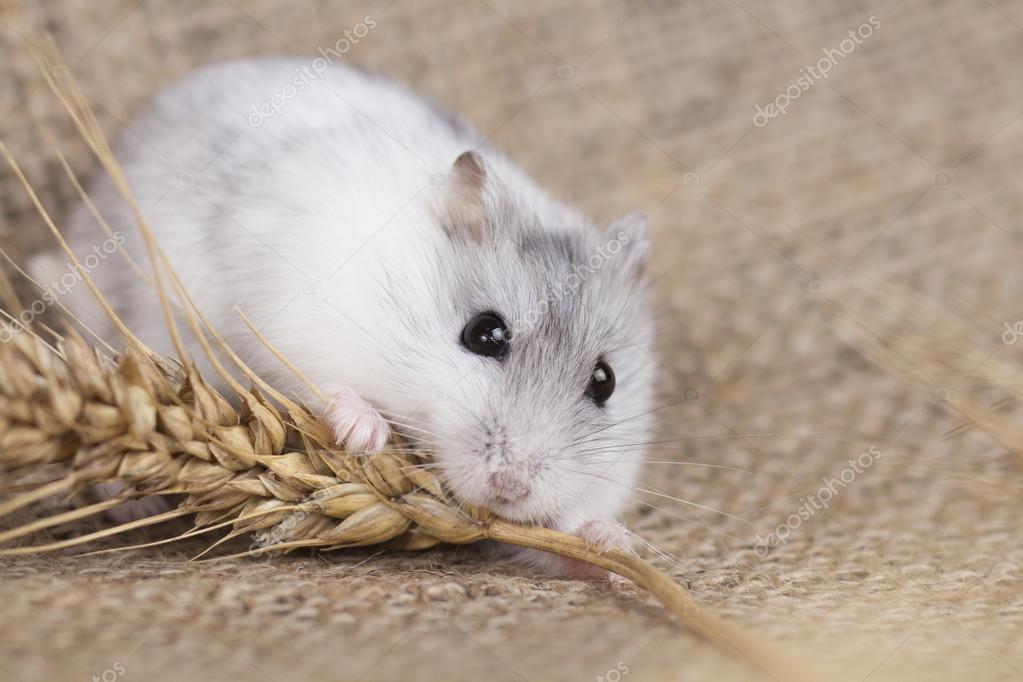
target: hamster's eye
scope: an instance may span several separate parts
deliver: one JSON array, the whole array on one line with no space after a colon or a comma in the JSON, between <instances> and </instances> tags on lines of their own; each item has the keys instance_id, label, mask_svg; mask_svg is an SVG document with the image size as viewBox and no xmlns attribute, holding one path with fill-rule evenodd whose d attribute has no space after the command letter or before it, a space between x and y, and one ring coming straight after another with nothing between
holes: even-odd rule
<instances>
[{"instance_id":1,"label":"hamster's eye","mask_svg":"<svg viewBox=\"0 0 1023 682\"><path fill-rule=\"evenodd\" d=\"M484 312L471 319L462 332L461 340L464 347L475 354L502 359L509 351L510 333L503 319L494 312Z\"/></svg>"},{"instance_id":2,"label":"hamster's eye","mask_svg":"<svg viewBox=\"0 0 1023 682\"><path fill-rule=\"evenodd\" d=\"M615 376L610 366L604 360L599 360L594 368L590 378L590 381L585 391L585 395L595 402L598 406L602 406L610 397L613 393L615 388Z\"/></svg>"}]
</instances>

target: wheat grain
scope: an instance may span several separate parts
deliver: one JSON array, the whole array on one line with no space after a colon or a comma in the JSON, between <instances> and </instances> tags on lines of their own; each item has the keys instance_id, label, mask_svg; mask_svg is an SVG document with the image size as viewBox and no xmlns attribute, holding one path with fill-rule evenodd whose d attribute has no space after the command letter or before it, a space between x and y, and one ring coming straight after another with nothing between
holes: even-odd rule
<instances>
[{"instance_id":1,"label":"wheat grain","mask_svg":"<svg viewBox=\"0 0 1023 682\"><path fill-rule=\"evenodd\" d=\"M14 526L0 534L0 556L46 552L73 547L186 515L194 516L194 529L166 542L224 528L228 531L209 550L232 538L250 534L256 541L247 554L286 552L300 547L325 549L382 544L405 550L423 549L439 542L462 544L488 539L551 552L590 563L630 579L653 594L696 631L738 653L772 674L789 679L837 679L789 656L784 656L704 609L677 583L635 554L617 549L596 551L579 538L548 529L508 523L485 510L454 502L438 479L404 443L393 441L389 450L370 457L354 455L334 447L328 430L307 407L289 400L248 369L206 321L165 259L129 192L124 176L73 77L54 82L52 66L64 62L49 37L34 35L10 0L0 0L0 7L14 13L28 40L24 41L48 85L136 215L150 261L152 277L180 364L152 353L116 315L84 269L83 279L129 345L116 359L94 348L72 330L48 344L31 329L0 328L0 486L10 496L0 503L1 518L53 495L74 493L99 483L118 482L125 486L118 497ZM174 511L57 542L34 545L10 545L44 529L99 513L131 498L154 494L184 496ZM211 387L185 353L163 278L177 295L181 312L219 375L235 394L233 402ZM51 233L75 265L77 260L6 147L0 148ZM256 389L244 387L217 359L205 334L209 334ZM95 217L102 222L66 163L61 164ZM0 291L10 307L14 291L4 283Z\"/></svg>"},{"instance_id":2,"label":"wheat grain","mask_svg":"<svg viewBox=\"0 0 1023 682\"><path fill-rule=\"evenodd\" d=\"M125 499L152 494L185 494L176 511L59 542L0 548L0 557L58 550L188 514L196 514L194 533L227 525L227 538L255 534L258 544L249 554L289 551L301 547L338 548L387 543L402 550L421 549L440 542L464 544L489 539L557 553L621 574L647 589L699 633L733 648L770 671L791 670L789 661L705 610L677 583L634 554L620 550L596 551L581 539L544 528L527 527L506 522L481 509L454 504L435 475L417 465L421 458L402 447L370 457L352 455L330 446L326 430L307 409L297 424L252 390L241 404L258 408L236 410L196 373L128 351L115 362L89 347L81 336L72 332L57 342L55 351L33 334L21 331L0 346L0 489L23 489L0 507L3 516L55 492L72 492L100 482L117 481L128 485L118 498L15 527L0 535L0 542L23 538L45 527L103 511ZM298 511L302 519L280 534L271 531ZM34 484L29 481L42 470L52 474L48 480Z\"/></svg>"}]
</instances>

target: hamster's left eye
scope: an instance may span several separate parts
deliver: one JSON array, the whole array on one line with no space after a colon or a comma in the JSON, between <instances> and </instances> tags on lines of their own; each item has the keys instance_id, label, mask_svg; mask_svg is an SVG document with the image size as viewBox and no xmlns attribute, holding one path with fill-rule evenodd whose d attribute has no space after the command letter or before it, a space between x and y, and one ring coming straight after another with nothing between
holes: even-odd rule
<instances>
[{"instance_id":1,"label":"hamster's left eye","mask_svg":"<svg viewBox=\"0 0 1023 682\"><path fill-rule=\"evenodd\" d=\"M504 320L494 312L484 312L471 319L462 332L461 340L464 347L475 354L502 359L509 351L510 333Z\"/></svg>"},{"instance_id":2,"label":"hamster's left eye","mask_svg":"<svg viewBox=\"0 0 1023 682\"><path fill-rule=\"evenodd\" d=\"M615 376L610 366L604 360L599 360L596 365L591 375L589 383L585 391L585 395L595 402L598 406L602 406L610 397L613 393L615 388Z\"/></svg>"}]
</instances>

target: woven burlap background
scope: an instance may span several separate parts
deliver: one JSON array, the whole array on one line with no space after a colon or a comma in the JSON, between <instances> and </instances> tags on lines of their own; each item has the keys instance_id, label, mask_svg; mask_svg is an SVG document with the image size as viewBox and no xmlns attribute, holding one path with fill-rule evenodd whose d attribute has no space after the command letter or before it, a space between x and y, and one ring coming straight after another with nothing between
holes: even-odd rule
<instances>
[{"instance_id":1,"label":"woven burlap background","mask_svg":"<svg viewBox=\"0 0 1023 682\"><path fill-rule=\"evenodd\" d=\"M881 333L872 320L894 283L966 321L973 337L961 354L1018 363L1021 344L1003 342L1004 323L1023 319L1023 227L1023 3L1015 0L589 0L524 3L505 0L346 2L323 0L33 0L30 14L55 37L111 135L120 133L154 90L200 65L225 58L273 53L315 54L371 14L377 24L345 58L406 80L471 119L555 192L603 220L637 207L650 211L661 338L662 426L651 460L726 465L740 470L682 464L650 463L644 486L688 502L639 492L628 524L668 554L658 562L715 609L794 654L813 653L857 679L1015 680L1023 677L1023 533L1018 514L1023 478L1019 449L974 429L943 438L959 421L943 406L979 366L937 375L920 368L921 381L910 386L868 361L839 329ZM187 565L188 550L177 548L141 554L6 561L0 567L0 680L418 679L575 680L757 679L739 655L728 656L671 625L657 604L633 588L543 578L489 562L473 547L412 555L349 554ZM30 63L16 55L18 34L1 24L0 137L12 147L49 206L63 216L73 195L35 127L48 123L82 174L92 165ZM5 169L0 172L0 243L18 259L49 243L22 190ZM873 31L779 116L754 122L754 113L865 24ZM805 501L870 451L869 465L829 497L827 507L799 519ZM791 534L762 557L756 542L783 525Z\"/></svg>"}]
</instances>

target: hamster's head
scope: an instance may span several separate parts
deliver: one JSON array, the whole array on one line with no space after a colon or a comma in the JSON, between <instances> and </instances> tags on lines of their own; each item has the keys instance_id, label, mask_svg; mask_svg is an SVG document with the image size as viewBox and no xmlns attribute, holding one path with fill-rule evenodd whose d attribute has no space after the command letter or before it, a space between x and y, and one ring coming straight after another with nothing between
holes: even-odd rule
<instances>
[{"instance_id":1,"label":"hamster's head","mask_svg":"<svg viewBox=\"0 0 1023 682\"><path fill-rule=\"evenodd\" d=\"M653 323L648 307L644 266L646 246L644 217L633 213L600 230L545 197L520 197L501 186L476 152L460 155L451 171L438 219L442 232L424 282L409 286L430 290L392 296L403 324L402 356L396 360L404 393L415 397L403 414L394 415L397 427L430 452L440 475L459 500L491 509L504 518L567 529L586 520L613 518L630 495L650 435L653 365L651 350Z\"/></svg>"}]
</instances>

